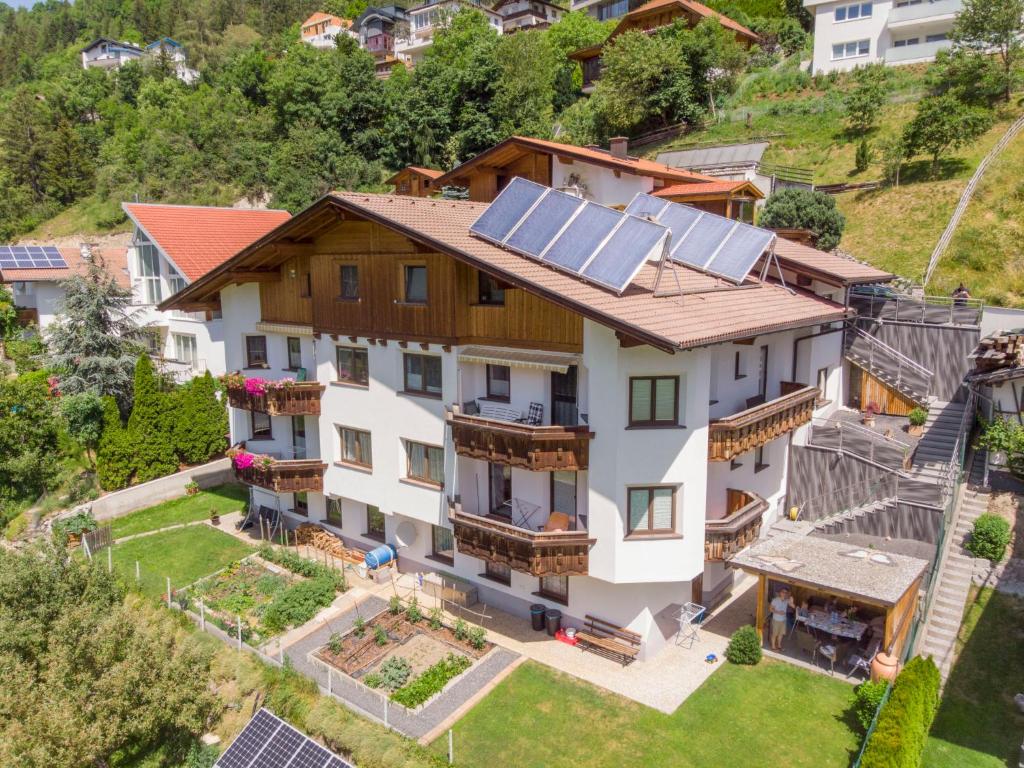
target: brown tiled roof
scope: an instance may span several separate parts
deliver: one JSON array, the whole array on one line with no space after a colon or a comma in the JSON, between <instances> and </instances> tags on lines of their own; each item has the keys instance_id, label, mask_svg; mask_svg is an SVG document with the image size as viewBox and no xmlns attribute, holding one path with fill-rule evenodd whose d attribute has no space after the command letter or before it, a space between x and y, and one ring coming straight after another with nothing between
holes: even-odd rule
<instances>
[{"instance_id":1,"label":"brown tiled roof","mask_svg":"<svg viewBox=\"0 0 1024 768\"><path fill-rule=\"evenodd\" d=\"M85 274L86 263L82 257L80 249L76 247L60 247L58 250L68 266L64 268L22 269L8 269L0 270L0 283L22 282L57 282L65 280L77 274ZM130 280L127 269L127 248L92 248L93 257L101 260L107 272L112 275L120 286L126 288L130 288Z\"/></svg>"},{"instance_id":2,"label":"brown tiled roof","mask_svg":"<svg viewBox=\"0 0 1024 768\"><path fill-rule=\"evenodd\" d=\"M164 253L190 282L196 280L290 218L290 213L282 210L261 210L179 205L123 203L122 207L128 215Z\"/></svg>"},{"instance_id":3,"label":"brown tiled roof","mask_svg":"<svg viewBox=\"0 0 1024 768\"><path fill-rule=\"evenodd\" d=\"M400 175L405 172L412 172L426 177L432 180L444 175L444 171L419 166L409 165L397 172L384 182L388 184L394 184Z\"/></svg>"},{"instance_id":4,"label":"brown tiled roof","mask_svg":"<svg viewBox=\"0 0 1024 768\"><path fill-rule=\"evenodd\" d=\"M836 254L822 251L782 237L777 237L774 253L783 267L802 268L821 274L824 278L832 278L846 285L889 281L894 278L893 274Z\"/></svg>"},{"instance_id":5,"label":"brown tiled roof","mask_svg":"<svg viewBox=\"0 0 1024 768\"><path fill-rule=\"evenodd\" d=\"M691 183L685 184L676 184L659 189L652 193L655 197L668 198L693 197L714 194L724 194L733 192L744 187L749 187L759 197L765 197L751 182L744 180L718 180L695 184Z\"/></svg>"},{"instance_id":6,"label":"brown tiled roof","mask_svg":"<svg viewBox=\"0 0 1024 768\"><path fill-rule=\"evenodd\" d=\"M756 42L760 39L754 32L730 18L695 0L651 0L625 15L623 19L641 16L647 13L661 8L675 5L690 10L700 16L717 19L722 25Z\"/></svg>"},{"instance_id":7,"label":"brown tiled roof","mask_svg":"<svg viewBox=\"0 0 1024 768\"><path fill-rule=\"evenodd\" d=\"M162 310L186 303L231 281L226 270L244 264L247 256L301 226L331 204L376 222L415 241L473 265L505 281L642 341L664 349L693 347L842 319L846 314L844 307L804 291L792 292L776 284L750 281L738 287L686 267L673 267L685 295L654 296L657 265L648 263L621 296L470 235L469 227L488 206L484 203L335 191L207 276L161 306ZM658 291L675 290L676 280L666 271Z\"/></svg>"}]
</instances>

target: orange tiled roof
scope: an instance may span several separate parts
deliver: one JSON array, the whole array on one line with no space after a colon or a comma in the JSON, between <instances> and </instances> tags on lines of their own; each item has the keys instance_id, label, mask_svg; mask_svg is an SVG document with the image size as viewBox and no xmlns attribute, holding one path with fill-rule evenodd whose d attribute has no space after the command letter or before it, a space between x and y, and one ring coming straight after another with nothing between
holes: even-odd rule
<instances>
[{"instance_id":1,"label":"orange tiled roof","mask_svg":"<svg viewBox=\"0 0 1024 768\"><path fill-rule=\"evenodd\" d=\"M758 196L763 197L759 190L746 180L718 180L697 184L677 184L661 188L651 193L657 197L671 198L703 196L710 194L730 193L745 186L750 186L758 192Z\"/></svg>"},{"instance_id":2,"label":"orange tiled roof","mask_svg":"<svg viewBox=\"0 0 1024 768\"><path fill-rule=\"evenodd\" d=\"M755 41L760 39L754 32L730 18L695 0L650 0L648 2L625 15L624 19L643 15L651 11L668 6L677 5L690 10L703 17L716 18L722 25Z\"/></svg>"},{"instance_id":3,"label":"orange tiled roof","mask_svg":"<svg viewBox=\"0 0 1024 768\"><path fill-rule=\"evenodd\" d=\"M85 274L86 264L79 247L58 247L59 252L67 264L67 268L21 269L8 269L0 270L0 283L22 282L57 282L65 280L77 274ZM92 248L93 258L101 260L107 272L113 276L118 284L124 288L130 288L130 280L127 269L127 248Z\"/></svg>"},{"instance_id":4,"label":"orange tiled roof","mask_svg":"<svg viewBox=\"0 0 1024 768\"><path fill-rule=\"evenodd\" d=\"M291 217L289 212L281 210L257 210L214 207L131 203L123 203L122 207L143 232L156 244L190 282L196 280L275 228Z\"/></svg>"},{"instance_id":5,"label":"orange tiled roof","mask_svg":"<svg viewBox=\"0 0 1024 768\"><path fill-rule=\"evenodd\" d=\"M353 26L350 20L322 12L314 12L302 25L303 28L325 21L330 22L338 26L347 28Z\"/></svg>"},{"instance_id":6,"label":"orange tiled roof","mask_svg":"<svg viewBox=\"0 0 1024 768\"><path fill-rule=\"evenodd\" d=\"M775 254L784 268L788 262L795 267L804 267L828 277L838 278L843 284L854 284L880 282L885 282L894 278L893 274L836 254L822 251L779 236L776 241Z\"/></svg>"},{"instance_id":7,"label":"orange tiled roof","mask_svg":"<svg viewBox=\"0 0 1024 768\"><path fill-rule=\"evenodd\" d=\"M444 172L440 170L417 166L411 166L406 167L410 170L433 179L438 178L444 174Z\"/></svg>"}]
</instances>

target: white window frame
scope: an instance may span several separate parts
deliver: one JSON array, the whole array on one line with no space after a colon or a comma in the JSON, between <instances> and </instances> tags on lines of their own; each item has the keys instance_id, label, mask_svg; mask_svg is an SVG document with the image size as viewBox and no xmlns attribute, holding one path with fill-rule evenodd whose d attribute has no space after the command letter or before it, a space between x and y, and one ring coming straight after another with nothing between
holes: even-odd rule
<instances>
[{"instance_id":1,"label":"white window frame","mask_svg":"<svg viewBox=\"0 0 1024 768\"><path fill-rule=\"evenodd\" d=\"M840 42L832 45L832 61L840 61L866 57L870 56L870 39L863 39L859 40ZM846 53L850 46L854 46L854 51L851 55ZM837 56L836 51L837 47L842 49L842 54ZM864 52L860 52L863 45L865 48Z\"/></svg>"},{"instance_id":2,"label":"white window frame","mask_svg":"<svg viewBox=\"0 0 1024 768\"><path fill-rule=\"evenodd\" d=\"M175 360L188 363L191 369L195 370L198 365L198 348L196 335L171 332L173 348L174 347ZM179 340L190 347L191 354L186 357L181 354L182 348L179 344Z\"/></svg>"},{"instance_id":3,"label":"white window frame","mask_svg":"<svg viewBox=\"0 0 1024 768\"><path fill-rule=\"evenodd\" d=\"M837 6L834 10L833 15L834 23L838 24L862 20L872 18L873 12L873 2L858 2ZM855 10L856 15L850 16L850 10ZM839 18L841 11L844 18ZM866 9L867 13L863 13Z\"/></svg>"},{"instance_id":4,"label":"white window frame","mask_svg":"<svg viewBox=\"0 0 1024 768\"><path fill-rule=\"evenodd\" d=\"M162 299L160 265L161 256L155 245L147 241L143 241L136 244L139 279L142 287L142 298L144 304L159 304Z\"/></svg>"}]
</instances>

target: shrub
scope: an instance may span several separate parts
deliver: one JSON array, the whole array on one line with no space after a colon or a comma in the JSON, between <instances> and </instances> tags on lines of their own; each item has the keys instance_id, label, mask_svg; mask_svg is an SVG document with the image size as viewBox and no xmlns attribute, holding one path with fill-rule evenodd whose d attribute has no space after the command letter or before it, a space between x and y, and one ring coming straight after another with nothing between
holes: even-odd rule
<instances>
[{"instance_id":1,"label":"shrub","mask_svg":"<svg viewBox=\"0 0 1024 768\"><path fill-rule=\"evenodd\" d=\"M417 597L412 597L406 610L406 618L412 623L417 623L422 619L423 615L418 603Z\"/></svg>"},{"instance_id":2,"label":"shrub","mask_svg":"<svg viewBox=\"0 0 1024 768\"><path fill-rule=\"evenodd\" d=\"M390 641L384 628L378 625L374 629L374 639L376 644L382 647Z\"/></svg>"},{"instance_id":3,"label":"shrub","mask_svg":"<svg viewBox=\"0 0 1024 768\"><path fill-rule=\"evenodd\" d=\"M4 531L4 536L8 541L12 541L24 534L28 527L28 516L23 512L14 517L8 522Z\"/></svg>"},{"instance_id":4,"label":"shrub","mask_svg":"<svg viewBox=\"0 0 1024 768\"><path fill-rule=\"evenodd\" d=\"M70 516L57 521L53 525L52 529L55 536L60 539L64 539L71 535L81 536L86 533L95 530L99 525L91 513L83 510Z\"/></svg>"},{"instance_id":5,"label":"shrub","mask_svg":"<svg viewBox=\"0 0 1024 768\"><path fill-rule=\"evenodd\" d=\"M135 370L133 407L127 426L127 437L132 447L132 462L135 482L143 482L171 474L178 470L178 461L171 428L172 405L170 396L161 389L161 383L148 356L144 354L139 357Z\"/></svg>"},{"instance_id":6,"label":"shrub","mask_svg":"<svg viewBox=\"0 0 1024 768\"><path fill-rule=\"evenodd\" d=\"M725 653L726 658L733 664L756 665L762 658L761 641L755 628L749 624L735 631L730 640Z\"/></svg>"},{"instance_id":7,"label":"shrub","mask_svg":"<svg viewBox=\"0 0 1024 768\"><path fill-rule=\"evenodd\" d=\"M369 687L375 689L380 688L383 684L383 678L381 674L377 673L369 673L363 677L362 682Z\"/></svg>"},{"instance_id":8,"label":"shrub","mask_svg":"<svg viewBox=\"0 0 1024 768\"><path fill-rule=\"evenodd\" d=\"M436 631L441 629L442 625L442 616L443 614L441 608L437 607L430 610L430 628Z\"/></svg>"},{"instance_id":9,"label":"shrub","mask_svg":"<svg viewBox=\"0 0 1024 768\"><path fill-rule=\"evenodd\" d=\"M281 631L290 626L298 626L313 618L320 609L330 604L336 595L334 581L326 578L313 578L293 585L277 593L264 612L263 625L272 632Z\"/></svg>"},{"instance_id":10,"label":"shrub","mask_svg":"<svg viewBox=\"0 0 1024 768\"><path fill-rule=\"evenodd\" d=\"M176 418L173 423L173 438L176 449L183 462L190 464L202 463L227 449L228 418L225 403L217 399L217 382L208 371L204 375L195 378L178 388L174 394Z\"/></svg>"},{"instance_id":11,"label":"shrub","mask_svg":"<svg viewBox=\"0 0 1024 768\"><path fill-rule=\"evenodd\" d=\"M965 546L975 557L987 559L996 564L1002 560L1011 538L1010 526L1007 520L997 515L986 513L978 517L975 521L970 537Z\"/></svg>"},{"instance_id":12,"label":"shrub","mask_svg":"<svg viewBox=\"0 0 1024 768\"><path fill-rule=\"evenodd\" d=\"M865 747L861 763L862 768L919 768L926 738L937 710L939 699L940 673L931 658L916 657L909 662L895 680L890 698L879 714L875 729Z\"/></svg>"},{"instance_id":13,"label":"shrub","mask_svg":"<svg viewBox=\"0 0 1024 768\"><path fill-rule=\"evenodd\" d=\"M342 652L344 643L343 636L339 633L333 633L330 637L328 643L328 648L332 654L338 655Z\"/></svg>"},{"instance_id":14,"label":"shrub","mask_svg":"<svg viewBox=\"0 0 1024 768\"><path fill-rule=\"evenodd\" d=\"M353 627L354 633L357 638L362 638L365 634L366 629L365 625L366 623L364 618L360 616L357 616L353 623Z\"/></svg>"},{"instance_id":15,"label":"shrub","mask_svg":"<svg viewBox=\"0 0 1024 768\"><path fill-rule=\"evenodd\" d=\"M872 153L871 148L866 138L862 138L857 145L855 157L855 170L858 172L863 172L867 170L872 160Z\"/></svg>"},{"instance_id":16,"label":"shrub","mask_svg":"<svg viewBox=\"0 0 1024 768\"><path fill-rule=\"evenodd\" d=\"M768 228L807 228L817 235L817 247L825 251L830 251L839 244L845 224L845 216L837 209L835 198L822 192L803 189L787 188L774 193L767 200L759 222L761 226Z\"/></svg>"},{"instance_id":17,"label":"shrub","mask_svg":"<svg viewBox=\"0 0 1024 768\"><path fill-rule=\"evenodd\" d=\"M453 631L456 639L464 642L468 636L468 624L462 619L460 618L456 620Z\"/></svg>"},{"instance_id":18,"label":"shrub","mask_svg":"<svg viewBox=\"0 0 1024 768\"><path fill-rule=\"evenodd\" d=\"M885 681L873 682L869 680L857 686L855 690L855 696L854 711L858 721L865 731L869 728L888 685Z\"/></svg>"},{"instance_id":19,"label":"shrub","mask_svg":"<svg viewBox=\"0 0 1024 768\"><path fill-rule=\"evenodd\" d=\"M472 628L469 633L469 642L472 647L477 650L481 650L484 648L486 641L486 632L483 627L476 626Z\"/></svg>"},{"instance_id":20,"label":"shrub","mask_svg":"<svg viewBox=\"0 0 1024 768\"><path fill-rule=\"evenodd\" d=\"M127 487L131 481L133 471L132 460L132 452L116 401L112 396L103 397L103 430L97 449L97 474L101 487L107 490L115 490Z\"/></svg>"},{"instance_id":21,"label":"shrub","mask_svg":"<svg viewBox=\"0 0 1024 768\"><path fill-rule=\"evenodd\" d=\"M408 708L414 708L427 701L434 695L442 690L449 681L470 667L472 663L469 658L449 653L446 658L431 666L410 683L396 690L391 696L392 700Z\"/></svg>"},{"instance_id":22,"label":"shrub","mask_svg":"<svg viewBox=\"0 0 1024 768\"><path fill-rule=\"evenodd\" d=\"M411 665L405 658L394 656L385 661L373 676L378 678L377 685L366 684L375 688L382 687L391 692L400 688L407 683L412 673Z\"/></svg>"},{"instance_id":23,"label":"shrub","mask_svg":"<svg viewBox=\"0 0 1024 768\"><path fill-rule=\"evenodd\" d=\"M401 599L397 595L393 595L389 601L389 611L391 615L397 615L402 612L402 606Z\"/></svg>"},{"instance_id":24,"label":"shrub","mask_svg":"<svg viewBox=\"0 0 1024 768\"><path fill-rule=\"evenodd\" d=\"M913 426L922 426L926 423L928 414L926 410L920 407L916 407L909 412L908 417L909 424Z\"/></svg>"}]
</instances>

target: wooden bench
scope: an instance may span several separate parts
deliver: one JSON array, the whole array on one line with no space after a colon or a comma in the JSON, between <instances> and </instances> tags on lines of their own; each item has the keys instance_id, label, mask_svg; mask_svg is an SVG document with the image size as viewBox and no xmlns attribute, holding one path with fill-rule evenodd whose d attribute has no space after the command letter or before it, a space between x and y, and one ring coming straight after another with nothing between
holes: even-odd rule
<instances>
[{"instance_id":1,"label":"wooden bench","mask_svg":"<svg viewBox=\"0 0 1024 768\"><path fill-rule=\"evenodd\" d=\"M624 665L634 660L638 654L641 646L642 638L640 634L618 626L594 616L585 615L585 628L577 632L575 637L580 645L585 649L595 653L617 659Z\"/></svg>"},{"instance_id":2,"label":"wooden bench","mask_svg":"<svg viewBox=\"0 0 1024 768\"><path fill-rule=\"evenodd\" d=\"M480 416L489 419L510 422L518 422L523 416L522 412L508 406L496 405L489 403L484 403L480 409Z\"/></svg>"}]
</instances>

